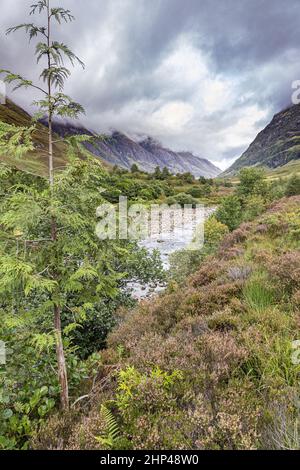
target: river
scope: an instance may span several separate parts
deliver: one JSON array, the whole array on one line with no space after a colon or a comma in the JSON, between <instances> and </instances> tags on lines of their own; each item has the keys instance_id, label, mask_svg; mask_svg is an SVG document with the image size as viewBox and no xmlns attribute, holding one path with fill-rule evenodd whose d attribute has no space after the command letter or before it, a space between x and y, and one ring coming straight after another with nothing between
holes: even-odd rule
<instances>
[{"instance_id":1,"label":"river","mask_svg":"<svg viewBox=\"0 0 300 470\"><path fill-rule=\"evenodd\" d=\"M168 271L170 267L169 257L173 253L185 249L192 241L195 235L195 232L200 223L207 219L216 209L215 207L205 207L200 214L195 210L192 211L190 216L187 217L185 221L178 226L172 227L171 236L170 235L170 227L160 226L155 235L155 233L139 241L139 246L146 248L150 253L154 250L158 250L160 254L164 270ZM146 286L138 282L132 282L127 285L132 290L132 296L136 299L141 300L152 296L164 290L167 286L164 283L154 286L150 284Z\"/></svg>"}]
</instances>

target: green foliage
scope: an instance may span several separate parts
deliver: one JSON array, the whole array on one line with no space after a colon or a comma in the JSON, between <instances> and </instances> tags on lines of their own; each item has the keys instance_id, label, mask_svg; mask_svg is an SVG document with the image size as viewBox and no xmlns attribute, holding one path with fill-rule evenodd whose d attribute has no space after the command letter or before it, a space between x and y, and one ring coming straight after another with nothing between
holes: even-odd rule
<instances>
[{"instance_id":1,"label":"green foliage","mask_svg":"<svg viewBox=\"0 0 300 470\"><path fill-rule=\"evenodd\" d=\"M291 196L295 196L300 194L300 177L297 175L292 175L289 179L286 187L286 191L285 192L288 197Z\"/></svg>"},{"instance_id":2,"label":"green foliage","mask_svg":"<svg viewBox=\"0 0 300 470\"><path fill-rule=\"evenodd\" d=\"M215 216L217 220L228 227L230 231L236 229L240 224L242 220L242 208L240 200L236 195L233 195L223 199L222 203L217 210Z\"/></svg>"},{"instance_id":3,"label":"green foliage","mask_svg":"<svg viewBox=\"0 0 300 470\"><path fill-rule=\"evenodd\" d=\"M266 309L271 306L274 302L274 291L270 286L267 280L265 273L257 273L251 277L244 287L243 292L246 304L249 308L255 310L262 311Z\"/></svg>"},{"instance_id":4,"label":"green foliage","mask_svg":"<svg viewBox=\"0 0 300 470\"><path fill-rule=\"evenodd\" d=\"M105 422L105 433L101 436L96 436L95 438L100 444L106 448L111 449L111 450L116 448L120 434L119 426L113 414L105 405L101 405L101 409L100 412Z\"/></svg>"},{"instance_id":5,"label":"green foliage","mask_svg":"<svg viewBox=\"0 0 300 470\"><path fill-rule=\"evenodd\" d=\"M34 126L28 127L18 127L14 125L7 124L1 121L0 122L0 153L9 156L13 156L17 158L21 158L28 152L33 149L32 138L32 134L36 128Z\"/></svg>"},{"instance_id":6,"label":"green foliage","mask_svg":"<svg viewBox=\"0 0 300 470\"><path fill-rule=\"evenodd\" d=\"M19 407L17 417L13 407L5 407L13 410L13 415L5 420L6 426L0 434L14 439L14 446L23 446L35 428L57 404L59 388L55 374L55 345L51 312L54 302L59 302L62 312L63 335L69 371L70 388L83 377L77 355L84 358L104 345L107 334L115 323L115 311L121 305L132 303L125 285L129 279L139 278L145 281L159 279L161 268L156 254L148 255L134 243L125 241L98 241L95 232L97 206L105 201L98 191L106 177L102 168L95 159L78 159L73 156L66 168L57 176L52 195L45 180L12 169L1 164L1 188L5 188L5 193L0 196L0 222L2 228L0 238L0 306L2 321L1 336L14 352L9 356L7 373L4 377L3 388L5 395L10 397L10 403L21 402L23 407ZM58 237L55 243L49 241L50 224L48 213L51 196L57 222ZM47 394L41 396L35 408L29 410L29 419L25 411L34 393L43 386L49 387ZM14 390L19 390L16 384L22 384L23 396L16 395ZM57 274L55 279L50 275L54 267ZM17 432L13 423L17 420L19 428ZM72 344L77 346L77 353L72 348ZM14 348L21 347L18 355ZM24 363L24 377L22 373Z\"/></svg>"},{"instance_id":7,"label":"green foliage","mask_svg":"<svg viewBox=\"0 0 300 470\"><path fill-rule=\"evenodd\" d=\"M162 171L161 178L163 180L168 179L171 174L170 173L167 167L164 167Z\"/></svg>"},{"instance_id":8,"label":"green foliage","mask_svg":"<svg viewBox=\"0 0 300 470\"><path fill-rule=\"evenodd\" d=\"M263 169L259 168L252 167L250 168L244 168L240 171L239 176L240 182L237 189L238 195L243 196L241 197L246 197L252 194L260 194L264 192L266 187L266 183L264 182L265 174Z\"/></svg>"},{"instance_id":9,"label":"green foliage","mask_svg":"<svg viewBox=\"0 0 300 470\"><path fill-rule=\"evenodd\" d=\"M130 425L135 426L135 422L145 411L145 404L147 407L147 389L149 388L149 394L148 411L153 412L158 415L163 410L171 406L170 399L179 382L183 379L182 371L176 370L170 373L163 371L158 367L153 368L149 374L144 374L140 372L133 366L128 366L125 370L121 370L118 375L118 384L116 398L116 406L124 421ZM152 393L150 392L153 386Z\"/></svg>"},{"instance_id":10,"label":"green foliage","mask_svg":"<svg viewBox=\"0 0 300 470\"><path fill-rule=\"evenodd\" d=\"M176 204L181 205L179 206L190 205L194 208L198 203L197 199L196 199L192 196L189 194L184 193L180 193L174 196L171 196L167 198L167 204L171 205Z\"/></svg>"},{"instance_id":11,"label":"green foliage","mask_svg":"<svg viewBox=\"0 0 300 470\"><path fill-rule=\"evenodd\" d=\"M220 242L229 231L227 225L224 224L218 220L215 216L211 216L205 223L204 229L205 241L205 247L209 250L211 250L218 246Z\"/></svg>"},{"instance_id":12,"label":"green foliage","mask_svg":"<svg viewBox=\"0 0 300 470\"><path fill-rule=\"evenodd\" d=\"M154 179L159 179L157 180L161 179L162 175L161 170L159 166L157 166L154 171L153 176Z\"/></svg>"},{"instance_id":13,"label":"green foliage","mask_svg":"<svg viewBox=\"0 0 300 470\"><path fill-rule=\"evenodd\" d=\"M258 216L263 213L266 205L265 201L263 197L259 195L252 195L254 196L249 196L246 201L243 212L242 219L245 221L250 221L257 217Z\"/></svg>"},{"instance_id":14,"label":"green foliage","mask_svg":"<svg viewBox=\"0 0 300 470\"><path fill-rule=\"evenodd\" d=\"M180 250L182 251L177 251L171 254L169 258L170 266L170 278L178 283L183 283L189 275L196 271L200 264L203 260L205 256L204 250Z\"/></svg>"},{"instance_id":15,"label":"green foliage","mask_svg":"<svg viewBox=\"0 0 300 470\"><path fill-rule=\"evenodd\" d=\"M139 172L139 168L138 168L137 164L133 164L131 167L131 173L137 173Z\"/></svg>"},{"instance_id":16,"label":"green foliage","mask_svg":"<svg viewBox=\"0 0 300 470\"><path fill-rule=\"evenodd\" d=\"M4 74L4 82L14 85L14 90L21 88L32 88L42 94L43 98L33 103L39 107L40 113L43 112L50 116L56 115L74 118L85 111L79 103L73 101L70 97L62 92L66 80L70 75L70 71L63 65L67 58L73 67L77 63L84 68L84 64L73 52L66 44L51 39L48 24L44 26L37 26L32 23L24 23L10 28L5 32L8 34L23 30L29 35L30 41L34 38L41 37L44 42L38 41L35 47L36 64L40 64L41 59L46 58L48 66L41 71L40 78L47 86L45 90L39 85L9 70L1 69L0 74ZM67 23L73 21L74 18L70 11L60 7L50 8L50 4L45 0L43 0L31 6L30 15L47 13L47 22L55 19L60 25L62 20ZM51 86L59 91L51 94Z\"/></svg>"},{"instance_id":17,"label":"green foliage","mask_svg":"<svg viewBox=\"0 0 300 470\"><path fill-rule=\"evenodd\" d=\"M187 191L187 193L191 195L192 197L197 198L206 197L210 195L212 191L212 189L210 185L206 184L201 184L201 186L194 186Z\"/></svg>"},{"instance_id":18,"label":"green foliage","mask_svg":"<svg viewBox=\"0 0 300 470\"><path fill-rule=\"evenodd\" d=\"M180 180L184 183L193 184L194 180L195 182L195 177L189 172L185 172L187 173L184 173L177 175Z\"/></svg>"}]
</instances>

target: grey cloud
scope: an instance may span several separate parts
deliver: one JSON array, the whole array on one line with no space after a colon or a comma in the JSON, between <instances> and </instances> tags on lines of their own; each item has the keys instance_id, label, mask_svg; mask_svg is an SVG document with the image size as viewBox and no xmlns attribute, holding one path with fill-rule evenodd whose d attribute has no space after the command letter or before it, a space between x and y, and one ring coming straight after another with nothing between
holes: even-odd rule
<instances>
[{"instance_id":1,"label":"grey cloud","mask_svg":"<svg viewBox=\"0 0 300 470\"><path fill-rule=\"evenodd\" d=\"M57 36L72 47L86 62L86 72L75 69L66 90L85 106L88 115L84 121L89 127L103 130L116 127L134 135L152 133L154 137L175 148L192 150L197 154L224 163L238 157L273 114L290 103L291 82L300 78L298 59L300 44L300 0L210 0L122 0L60 0L62 6L73 9L77 22L57 29ZM22 33L7 38L4 34L6 27L25 21L25 15L32 0L1 0L0 39L0 67L10 68L36 79L34 62L30 54L33 49L26 42ZM198 67L199 81L193 75L193 63L189 67L180 54L170 69L162 67L180 48L181 40L190 46L192 60L203 61L205 72L201 73L201 65L195 63L195 75ZM28 105L32 97L18 92L15 99L23 105ZM214 93L224 82L224 101L221 93L218 104L214 103ZM173 108L179 113L178 121L174 121Z\"/></svg>"}]
</instances>

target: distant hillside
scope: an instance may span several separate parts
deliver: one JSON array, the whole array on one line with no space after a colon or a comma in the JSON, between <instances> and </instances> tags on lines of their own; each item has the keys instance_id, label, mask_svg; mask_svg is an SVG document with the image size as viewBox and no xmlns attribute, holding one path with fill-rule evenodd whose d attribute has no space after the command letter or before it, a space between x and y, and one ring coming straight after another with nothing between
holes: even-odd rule
<instances>
[{"instance_id":1,"label":"distant hillside","mask_svg":"<svg viewBox=\"0 0 300 470\"><path fill-rule=\"evenodd\" d=\"M205 159L196 156L189 152L176 152L163 147L160 143L149 137L143 141L137 142L120 132L115 131L110 135L106 135L101 138L97 138L93 144L85 144L90 152L112 165L117 165L126 169L130 169L133 163L137 164L140 169L147 172L153 172L158 165L161 169L166 166L173 174L179 173L190 172L196 177L204 176L210 178L218 176L221 170ZM96 135L92 132L83 127L70 125L65 123L57 122L53 124L56 133L62 135L79 134Z\"/></svg>"},{"instance_id":2,"label":"distant hillside","mask_svg":"<svg viewBox=\"0 0 300 470\"><path fill-rule=\"evenodd\" d=\"M9 162L22 170L25 169L30 172L37 174L47 174L48 146L48 129L43 124L39 123L37 125L37 131L32 136L35 148L35 151L31 152L22 159L17 159L13 160L9 156ZM5 105L0 105L0 121L19 126L29 126L31 123L31 116L25 111L8 99ZM66 146L62 143L54 143L54 152L55 156L54 163L56 167L62 167L65 163L64 156L66 152ZM6 155L0 155L0 160L4 161L8 161Z\"/></svg>"},{"instance_id":3,"label":"distant hillside","mask_svg":"<svg viewBox=\"0 0 300 470\"><path fill-rule=\"evenodd\" d=\"M242 167L257 166L264 166L272 169L280 167L286 164L292 160L296 160L300 159L300 105L295 105L275 115L269 125L259 133L254 141L244 153L229 169L224 172L225 176L235 175Z\"/></svg>"}]
</instances>

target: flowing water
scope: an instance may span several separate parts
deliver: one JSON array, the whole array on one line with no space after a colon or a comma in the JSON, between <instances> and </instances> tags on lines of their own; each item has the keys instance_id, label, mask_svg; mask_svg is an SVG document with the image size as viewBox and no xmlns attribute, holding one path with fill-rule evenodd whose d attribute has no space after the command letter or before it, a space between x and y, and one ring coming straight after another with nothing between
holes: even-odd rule
<instances>
[{"instance_id":1,"label":"flowing water","mask_svg":"<svg viewBox=\"0 0 300 470\"><path fill-rule=\"evenodd\" d=\"M157 234L147 237L139 242L139 246L146 248L150 253L154 250L158 250L160 254L164 270L168 271L170 267L169 257L173 253L185 249L190 244L194 237L197 225L205 220L216 210L215 207L205 207L200 220L195 217L195 212L180 227L174 227L172 231L172 236L170 236L170 230L165 227L161 227ZM167 284L161 284L154 286L150 284L146 286L138 282L132 282L127 285L132 291L132 296L137 299L141 300L147 298L164 290Z\"/></svg>"}]
</instances>

